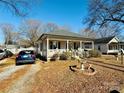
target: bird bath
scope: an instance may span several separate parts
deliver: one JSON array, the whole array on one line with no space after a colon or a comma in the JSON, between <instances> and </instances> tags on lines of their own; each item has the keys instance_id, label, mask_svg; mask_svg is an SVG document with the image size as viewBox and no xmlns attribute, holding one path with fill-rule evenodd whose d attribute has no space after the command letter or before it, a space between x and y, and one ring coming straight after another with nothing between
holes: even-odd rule
<instances>
[{"instance_id":1,"label":"bird bath","mask_svg":"<svg viewBox=\"0 0 124 93\"><path fill-rule=\"evenodd\" d=\"M82 73L86 75L95 75L96 74L96 70L93 68L91 64L85 63L86 64L82 64L81 67L80 67L76 65L69 66L69 69L74 72L78 72ZM83 68L82 69L82 67L83 67Z\"/></svg>"},{"instance_id":2,"label":"bird bath","mask_svg":"<svg viewBox=\"0 0 124 93\"><path fill-rule=\"evenodd\" d=\"M92 75L96 74L96 70L92 67L92 65L87 62L89 54L87 50L83 50L85 51L83 58L78 55L75 55L74 57L78 62L79 65L73 65L69 66L69 69L74 72L80 72L86 75ZM75 54L77 54L76 52Z\"/></svg>"}]
</instances>

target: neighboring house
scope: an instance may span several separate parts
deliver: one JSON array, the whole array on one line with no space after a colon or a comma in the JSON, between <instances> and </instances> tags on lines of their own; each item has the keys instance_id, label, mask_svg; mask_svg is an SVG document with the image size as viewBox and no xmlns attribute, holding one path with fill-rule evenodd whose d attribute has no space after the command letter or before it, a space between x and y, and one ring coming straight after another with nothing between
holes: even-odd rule
<instances>
[{"instance_id":1,"label":"neighboring house","mask_svg":"<svg viewBox=\"0 0 124 93\"><path fill-rule=\"evenodd\" d=\"M84 38L79 34L63 30L56 30L58 31L54 31L42 34L40 38L38 40L38 49L37 51L41 53L43 57L44 55L48 61L54 54L55 54L59 52L60 53L64 52L65 51L75 51L81 49L79 50L88 49L94 49L94 43L93 39L88 38Z\"/></svg>"},{"instance_id":2,"label":"neighboring house","mask_svg":"<svg viewBox=\"0 0 124 93\"><path fill-rule=\"evenodd\" d=\"M100 51L102 53L109 54L114 53L118 53L119 47L119 39L117 37L113 36L111 37L102 38L96 39L94 40L95 48L96 49Z\"/></svg>"},{"instance_id":3,"label":"neighboring house","mask_svg":"<svg viewBox=\"0 0 124 93\"><path fill-rule=\"evenodd\" d=\"M124 41L120 41L122 42L119 42L119 48L124 50Z\"/></svg>"},{"instance_id":4,"label":"neighboring house","mask_svg":"<svg viewBox=\"0 0 124 93\"><path fill-rule=\"evenodd\" d=\"M36 48L34 47L28 47L26 48L22 46L20 46L16 44L17 45L5 45L3 49L6 49L10 51L14 54L18 54L20 51L25 50L32 50L36 51Z\"/></svg>"},{"instance_id":5,"label":"neighboring house","mask_svg":"<svg viewBox=\"0 0 124 93\"><path fill-rule=\"evenodd\" d=\"M5 45L5 49L6 49L10 51L14 54L18 53L18 45Z\"/></svg>"},{"instance_id":6,"label":"neighboring house","mask_svg":"<svg viewBox=\"0 0 124 93\"><path fill-rule=\"evenodd\" d=\"M18 50L18 52L22 51L23 50L31 50L36 51L36 48L34 47L26 47L28 48L24 47L20 47Z\"/></svg>"}]
</instances>

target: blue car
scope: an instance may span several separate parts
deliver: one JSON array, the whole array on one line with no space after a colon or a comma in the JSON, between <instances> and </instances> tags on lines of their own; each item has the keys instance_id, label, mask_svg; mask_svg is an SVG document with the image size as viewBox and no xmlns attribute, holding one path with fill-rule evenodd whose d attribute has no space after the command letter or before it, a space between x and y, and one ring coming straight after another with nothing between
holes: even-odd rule
<instances>
[{"instance_id":1,"label":"blue car","mask_svg":"<svg viewBox=\"0 0 124 93\"><path fill-rule=\"evenodd\" d=\"M35 55L34 51L30 50L22 50L24 51L20 51L16 58L16 65L27 63L35 63L36 56Z\"/></svg>"}]
</instances>

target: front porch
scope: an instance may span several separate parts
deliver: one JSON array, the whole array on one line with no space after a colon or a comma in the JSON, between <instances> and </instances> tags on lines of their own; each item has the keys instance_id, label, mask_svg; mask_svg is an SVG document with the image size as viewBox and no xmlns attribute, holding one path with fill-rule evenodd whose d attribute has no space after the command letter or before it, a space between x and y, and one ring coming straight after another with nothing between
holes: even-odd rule
<instances>
[{"instance_id":1,"label":"front porch","mask_svg":"<svg viewBox=\"0 0 124 93\"><path fill-rule=\"evenodd\" d=\"M114 53L118 53L119 51L119 44L117 43L111 43L107 45L108 47L107 53L109 54Z\"/></svg>"},{"instance_id":2,"label":"front porch","mask_svg":"<svg viewBox=\"0 0 124 93\"><path fill-rule=\"evenodd\" d=\"M51 38L47 38L44 40L39 44L40 50L42 52L42 56L44 56L49 60L54 54L59 53L60 54L64 52L73 51L77 51L78 50L83 51L85 49L90 50L94 49L94 42L92 41L82 40L68 39L59 39Z\"/></svg>"}]
</instances>

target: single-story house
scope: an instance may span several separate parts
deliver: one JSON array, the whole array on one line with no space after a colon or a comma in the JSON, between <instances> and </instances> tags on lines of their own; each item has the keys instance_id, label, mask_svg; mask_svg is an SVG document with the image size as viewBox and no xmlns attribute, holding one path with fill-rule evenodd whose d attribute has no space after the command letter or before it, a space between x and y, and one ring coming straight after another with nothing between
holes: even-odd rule
<instances>
[{"instance_id":1,"label":"single-story house","mask_svg":"<svg viewBox=\"0 0 124 93\"><path fill-rule=\"evenodd\" d=\"M119 44L119 48L124 50L124 41L120 41Z\"/></svg>"},{"instance_id":2,"label":"single-story house","mask_svg":"<svg viewBox=\"0 0 124 93\"><path fill-rule=\"evenodd\" d=\"M38 50L36 50L42 54L42 56L45 56L47 60L51 59L51 57L55 54L59 52L60 53L64 52L65 51L75 51L79 49L81 50L86 49L90 49L88 50L94 49L94 43L93 39L87 38L82 37L81 35L76 33L63 30L56 30L58 31L54 31L42 34L38 40Z\"/></svg>"},{"instance_id":3,"label":"single-story house","mask_svg":"<svg viewBox=\"0 0 124 93\"><path fill-rule=\"evenodd\" d=\"M95 48L96 49L100 51L102 53L109 54L114 53L118 53L118 52L120 48L119 43L119 39L117 37L113 36L112 37L108 37L96 39L94 40Z\"/></svg>"},{"instance_id":4,"label":"single-story house","mask_svg":"<svg viewBox=\"0 0 124 93\"><path fill-rule=\"evenodd\" d=\"M31 50L36 51L36 48L34 47L30 47L24 48L26 47L20 47L18 50L18 52L25 50Z\"/></svg>"},{"instance_id":5,"label":"single-story house","mask_svg":"<svg viewBox=\"0 0 124 93\"><path fill-rule=\"evenodd\" d=\"M18 48L19 46L15 44L11 44L3 46L6 47L3 49L6 49L10 51L14 54L17 54L18 52Z\"/></svg>"},{"instance_id":6,"label":"single-story house","mask_svg":"<svg viewBox=\"0 0 124 93\"><path fill-rule=\"evenodd\" d=\"M25 50L31 50L36 51L36 48L34 47L28 47L26 48L22 46L15 44L16 45L13 44L9 45L11 44L7 45L4 45L2 49L4 49L2 50L6 49L10 51L14 54L18 54L20 51Z\"/></svg>"}]
</instances>

